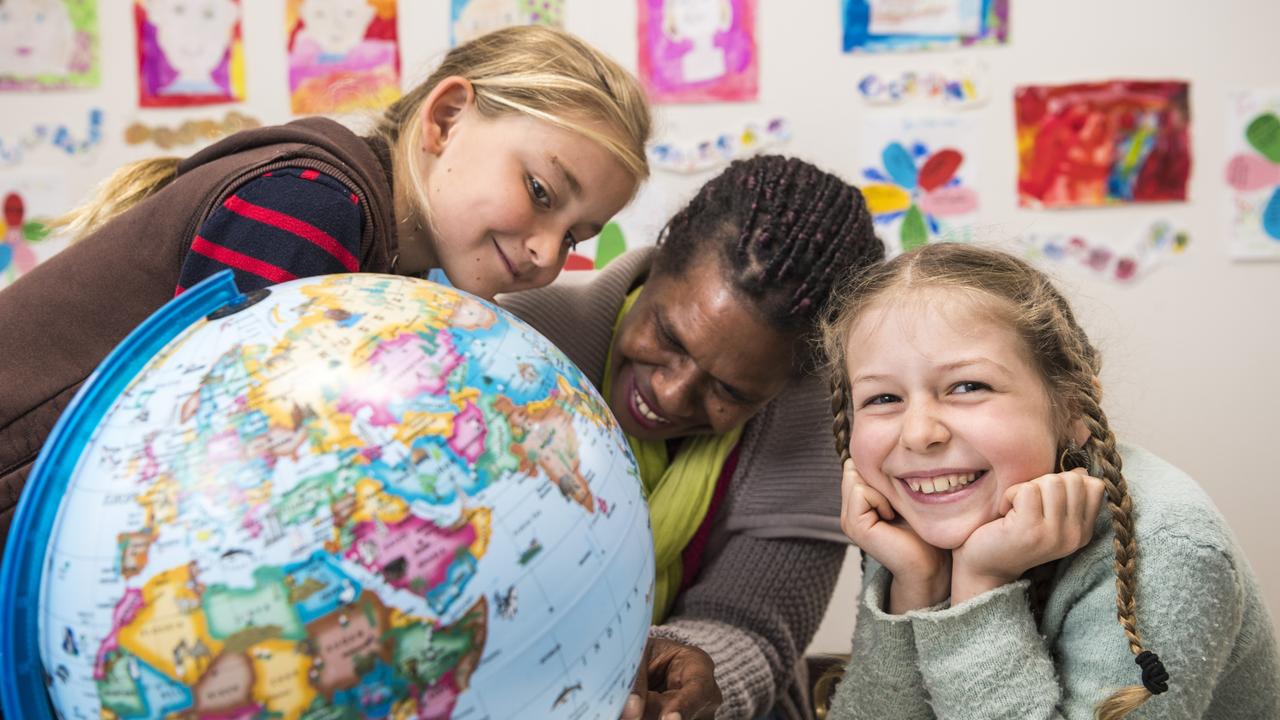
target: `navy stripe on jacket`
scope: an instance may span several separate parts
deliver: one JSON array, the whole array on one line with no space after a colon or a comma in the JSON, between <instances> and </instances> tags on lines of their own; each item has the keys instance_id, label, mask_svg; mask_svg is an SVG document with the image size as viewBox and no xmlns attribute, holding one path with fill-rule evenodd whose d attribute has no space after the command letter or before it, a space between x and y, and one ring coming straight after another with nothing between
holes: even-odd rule
<instances>
[{"instance_id":1,"label":"navy stripe on jacket","mask_svg":"<svg viewBox=\"0 0 1280 720\"><path fill-rule=\"evenodd\" d=\"M363 215L357 196L339 181L314 170L298 168L278 169L246 183L210 214L198 230L182 268L175 295L212 274L228 267L233 270L238 289L245 292L300 277L357 271L359 247L363 226Z\"/></svg>"}]
</instances>

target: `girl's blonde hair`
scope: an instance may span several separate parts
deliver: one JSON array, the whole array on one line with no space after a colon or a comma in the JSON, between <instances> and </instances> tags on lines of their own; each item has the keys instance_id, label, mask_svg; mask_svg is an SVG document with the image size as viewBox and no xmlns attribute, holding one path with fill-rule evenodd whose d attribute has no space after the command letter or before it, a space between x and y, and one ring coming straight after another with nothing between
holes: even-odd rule
<instances>
[{"instance_id":1,"label":"girl's blonde hair","mask_svg":"<svg viewBox=\"0 0 1280 720\"><path fill-rule=\"evenodd\" d=\"M483 116L491 118L521 113L584 136L601 145L631 173L639 184L649 173L645 147L651 132L651 119L647 101L638 81L617 63L573 35L550 26L513 26L489 33L452 49L429 78L389 107L374 127L374 132L385 139L392 150L397 173L403 169L415 191L409 194L419 213L429 220L428 210L423 203L427 188L419 161L418 140L422 132L422 105L435 87L447 77L465 77L473 86L476 109ZM590 120L609 128L605 133L590 126Z\"/></svg>"},{"instance_id":2,"label":"girl's blonde hair","mask_svg":"<svg viewBox=\"0 0 1280 720\"><path fill-rule=\"evenodd\" d=\"M1065 467L1083 466L1097 469L1104 482L1113 525L1118 619L1132 652L1143 669L1159 660L1143 647L1136 620L1136 548L1130 499L1115 436L1100 405L1099 355L1079 325L1066 299L1043 273L1018 258L999 251L955 243L930 244L868 269L845 285L823 323L823 343L830 366L834 436L842 460L848 459L851 427L850 399L846 373L846 346L856 320L871 306L913 290L934 288L957 289L969 294L1021 337L1044 382L1053 405ZM1101 720L1122 719L1153 695L1143 684L1118 689L1095 709ZM1052 565L1031 571L1033 610L1039 619L1049 588ZM1081 417L1090 432L1090 439L1078 451L1066 438L1071 418ZM1065 459L1072 451L1079 455Z\"/></svg>"},{"instance_id":3,"label":"girl's blonde hair","mask_svg":"<svg viewBox=\"0 0 1280 720\"><path fill-rule=\"evenodd\" d=\"M448 51L439 67L424 81L386 109L374 124L373 133L385 139L392 151L397 176L406 175L414 190L408 194L425 217L425 181L419 164L416 139L422 134L422 106L433 89L445 78L459 75L472 83L477 110L487 118L522 113L582 135L600 144L634 176L638 184L649 175L645 147L651 132L651 118L645 95L637 80L613 60L567 32L544 26L517 26L494 31ZM130 208L174 179L179 157L158 157L123 166L100 185L91 201L53 223L76 237ZM592 122L605 126L604 132L591 127Z\"/></svg>"}]
</instances>

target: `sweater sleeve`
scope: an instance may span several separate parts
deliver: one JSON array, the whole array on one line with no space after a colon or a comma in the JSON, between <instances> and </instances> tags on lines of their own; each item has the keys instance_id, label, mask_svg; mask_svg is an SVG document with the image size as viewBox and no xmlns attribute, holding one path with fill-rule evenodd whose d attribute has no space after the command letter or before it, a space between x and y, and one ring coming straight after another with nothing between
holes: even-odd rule
<instances>
[{"instance_id":1,"label":"sweater sleeve","mask_svg":"<svg viewBox=\"0 0 1280 720\"><path fill-rule=\"evenodd\" d=\"M819 541L791 539L763 539L737 534L728 541L723 550L704 567L698 581L678 599L671 617L662 625L652 628L651 635L695 645L710 655L716 666L716 680L725 699L716 716L718 720L754 718L769 710L791 679L791 673L817 629L834 588L847 546Z\"/></svg>"},{"instance_id":2,"label":"sweater sleeve","mask_svg":"<svg viewBox=\"0 0 1280 720\"><path fill-rule=\"evenodd\" d=\"M1046 609L1047 614L1062 615L1063 621L1052 649L1038 632L1028 606L1025 580L998 588L948 610L910 612L921 674L939 718L1038 718L1093 719L1097 704L1118 688L1139 683L1140 673L1115 614L1115 580L1107 555L1102 553L1085 574L1063 578L1054 592L1059 603L1069 594L1071 606ZM1241 585L1229 559L1219 551L1166 537L1140 557L1139 629L1148 648L1159 654L1171 676L1170 691L1148 701L1130 718L1165 718L1174 720L1202 718L1229 659L1242 617Z\"/></svg>"},{"instance_id":3,"label":"sweater sleeve","mask_svg":"<svg viewBox=\"0 0 1280 720\"><path fill-rule=\"evenodd\" d=\"M850 660L833 698L828 717L834 720L850 720L894 718L927 720L934 718L919 667L911 620L906 615L892 615L886 613L891 574L872 559L867 558L864 588L858 606Z\"/></svg>"},{"instance_id":4,"label":"sweater sleeve","mask_svg":"<svg viewBox=\"0 0 1280 720\"><path fill-rule=\"evenodd\" d=\"M911 621L920 672L938 718L1038 718L1057 717L1054 710L1061 698L1053 661L1045 641L1039 634L1027 599L1028 581L1020 580L985 593L956 606L934 611L914 611L907 614ZM1114 616L1114 601L1111 614L1099 613L1100 622ZM1112 629L1112 635L1119 636L1118 625Z\"/></svg>"},{"instance_id":5,"label":"sweater sleeve","mask_svg":"<svg viewBox=\"0 0 1280 720\"><path fill-rule=\"evenodd\" d=\"M198 230L183 264L175 295L226 267L233 270L237 287L244 292L302 277L356 271L364 217L357 196L339 181L313 170L284 167L247 182L210 213Z\"/></svg>"}]
</instances>

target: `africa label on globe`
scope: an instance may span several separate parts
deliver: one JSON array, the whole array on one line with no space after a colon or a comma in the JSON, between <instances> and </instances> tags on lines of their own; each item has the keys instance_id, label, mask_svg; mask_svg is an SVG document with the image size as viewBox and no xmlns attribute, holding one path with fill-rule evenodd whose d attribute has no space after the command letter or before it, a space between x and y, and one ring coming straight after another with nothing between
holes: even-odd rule
<instances>
[{"instance_id":1,"label":"africa label on globe","mask_svg":"<svg viewBox=\"0 0 1280 720\"><path fill-rule=\"evenodd\" d=\"M63 718L611 718L618 717L639 660L651 614L652 541L635 466L615 421L589 382L558 350L518 320L489 304L430 282L376 275L342 275L288 282L240 312L194 324L150 360L97 426L72 478L49 544L41 593L41 652L54 705Z\"/></svg>"}]
</instances>

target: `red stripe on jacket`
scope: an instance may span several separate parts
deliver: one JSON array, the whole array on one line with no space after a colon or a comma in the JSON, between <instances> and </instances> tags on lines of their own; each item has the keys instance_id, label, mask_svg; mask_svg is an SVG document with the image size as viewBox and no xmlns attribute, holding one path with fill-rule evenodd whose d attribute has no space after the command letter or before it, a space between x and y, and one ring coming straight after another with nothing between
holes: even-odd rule
<instances>
[{"instance_id":1,"label":"red stripe on jacket","mask_svg":"<svg viewBox=\"0 0 1280 720\"><path fill-rule=\"evenodd\" d=\"M238 252L209 241L200 236L196 236L191 247L191 251L209 258L235 269L256 275L275 283L280 283L295 279L297 276L275 265Z\"/></svg>"},{"instance_id":2,"label":"red stripe on jacket","mask_svg":"<svg viewBox=\"0 0 1280 720\"><path fill-rule=\"evenodd\" d=\"M355 272L358 268L358 260L332 236L311 224L286 214L251 203L233 195L224 202L224 207L233 212L250 219L281 229L305 240L320 248L339 261L348 272Z\"/></svg>"}]
</instances>

